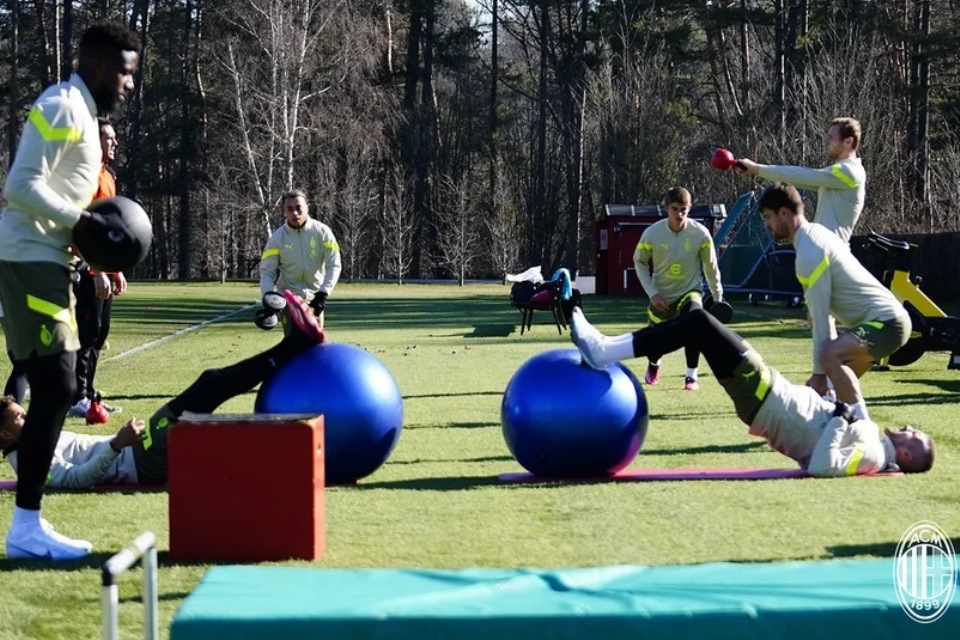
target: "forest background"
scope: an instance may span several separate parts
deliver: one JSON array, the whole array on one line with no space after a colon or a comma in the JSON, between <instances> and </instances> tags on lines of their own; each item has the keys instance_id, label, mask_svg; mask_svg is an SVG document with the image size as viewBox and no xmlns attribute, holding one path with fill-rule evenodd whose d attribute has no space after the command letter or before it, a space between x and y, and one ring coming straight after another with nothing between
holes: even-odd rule
<instances>
[{"instance_id":1,"label":"forest background","mask_svg":"<svg viewBox=\"0 0 960 640\"><path fill-rule=\"evenodd\" d=\"M707 160L718 145L763 163L823 166L822 135L832 117L853 116L863 123L861 154L868 174L867 205L858 230L925 234L960 229L960 2L920 0L97 0L5 0L0 8L0 98L7 108L0 110L0 178L5 177L30 105L43 87L69 76L82 30L102 18L125 21L146 43L134 101L114 118L120 145L116 168L121 193L140 200L153 220L156 243L133 277L166 279L252 278L267 234L281 222L278 199L291 186L307 190L315 214L334 229L342 249L345 279L497 277L535 265L594 273L594 223L607 203L656 203L669 186L687 185L698 203L726 203L756 186L745 178L711 170Z\"/></svg>"}]
</instances>

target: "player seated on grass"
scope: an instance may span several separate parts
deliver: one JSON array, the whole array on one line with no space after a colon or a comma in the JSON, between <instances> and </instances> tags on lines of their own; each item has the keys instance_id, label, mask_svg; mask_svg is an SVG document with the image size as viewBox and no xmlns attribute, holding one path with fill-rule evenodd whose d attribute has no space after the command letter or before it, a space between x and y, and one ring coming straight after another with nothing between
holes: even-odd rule
<instances>
[{"instance_id":1,"label":"player seated on grass","mask_svg":"<svg viewBox=\"0 0 960 640\"><path fill-rule=\"evenodd\" d=\"M857 419L848 405L823 399L812 387L792 384L773 368L769 367L748 343L705 311L697 309L665 322L616 337L605 336L587 321L579 307L572 314L571 335L585 363L599 370L614 362L678 350L692 343L703 355L717 379L733 401L738 417L748 425L750 434L765 438L772 448L794 460L812 476L866 475L883 471L926 472L934 462L934 443L930 436L908 425L900 429L886 429L884 434L873 421Z\"/></svg>"},{"instance_id":2,"label":"player seated on grass","mask_svg":"<svg viewBox=\"0 0 960 640\"><path fill-rule=\"evenodd\" d=\"M284 291L283 296L286 301L285 311L293 328L279 344L268 350L228 367L204 371L191 386L156 412L146 426L142 420L133 419L122 426L114 436L93 436L63 431L59 437L47 487L85 489L100 483L155 485L167 482L167 441L169 428L185 412L210 413L224 402L253 388L298 354L324 340L324 334L304 301L290 291ZM16 471L16 445L23 427L25 412L10 395L0 398L0 446Z\"/></svg>"}]
</instances>

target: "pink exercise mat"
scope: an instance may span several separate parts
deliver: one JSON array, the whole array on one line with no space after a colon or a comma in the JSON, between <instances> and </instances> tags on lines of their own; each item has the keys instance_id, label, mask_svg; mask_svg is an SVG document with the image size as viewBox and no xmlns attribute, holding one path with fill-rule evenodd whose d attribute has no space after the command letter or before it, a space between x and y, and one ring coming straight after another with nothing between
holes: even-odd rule
<instances>
[{"instance_id":1,"label":"pink exercise mat","mask_svg":"<svg viewBox=\"0 0 960 640\"><path fill-rule=\"evenodd\" d=\"M627 469L610 476L571 478L559 478L541 477L525 472L514 472L501 474L497 477L503 483L585 482L631 482L654 481L699 480L757 480L811 478L805 470L796 468L678 468L676 469ZM898 476L903 474L899 471L876 474L878 476Z\"/></svg>"}]
</instances>

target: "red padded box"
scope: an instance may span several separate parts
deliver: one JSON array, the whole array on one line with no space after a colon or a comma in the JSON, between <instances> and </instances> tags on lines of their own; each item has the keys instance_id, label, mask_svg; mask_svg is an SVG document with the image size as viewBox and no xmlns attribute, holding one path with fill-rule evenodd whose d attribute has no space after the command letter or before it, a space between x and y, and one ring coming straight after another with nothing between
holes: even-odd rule
<instances>
[{"instance_id":1,"label":"red padded box","mask_svg":"<svg viewBox=\"0 0 960 640\"><path fill-rule=\"evenodd\" d=\"M187 414L171 428L169 436L169 500L170 556L173 561L225 561L234 562L296 559L317 560L323 555L325 536L324 509L324 461L323 418L316 416L260 414L244 415Z\"/></svg>"}]
</instances>

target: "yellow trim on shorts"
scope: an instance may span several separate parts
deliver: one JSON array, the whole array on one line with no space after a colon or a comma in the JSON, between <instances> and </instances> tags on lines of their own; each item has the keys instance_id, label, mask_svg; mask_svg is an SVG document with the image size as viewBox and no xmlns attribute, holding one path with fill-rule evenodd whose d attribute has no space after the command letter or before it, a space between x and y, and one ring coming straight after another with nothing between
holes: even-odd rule
<instances>
[{"instance_id":1,"label":"yellow trim on shorts","mask_svg":"<svg viewBox=\"0 0 960 640\"><path fill-rule=\"evenodd\" d=\"M830 264L829 256L825 256L821 262L813 271L810 276L804 277L798 274L796 276L801 285L807 288L812 287L828 268Z\"/></svg>"},{"instance_id":2,"label":"yellow trim on shorts","mask_svg":"<svg viewBox=\"0 0 960 640\"><path fill-rule=\"evenodd\" d=\"M860 463L864 456L864 447L862 443L858 443L855 447L855 449L847 466L845 471L846 475L851 476L856 475Z\"/></svg>"},{"instance_id":3,"label":"yellow trim on shorts","mask_svg":"<svg viewBox=\"0 0 960 640\"><path fill-rule=\"evenodd\" d=\"M62 141L75 142L81 140L83 135L82 130L72 127L54 127L48 122L40 108L36 106L31 109L28 118L29 122L34 125L38 132L44 140L48 142L55 141Z\"/></svg>"},{"instance_id":4,"label":"yellow trim on shorts","mask_svg":"<svg viewBox=\"0 0 960 640\"><path fill-rule=\"evenodd\" d=\"M50 302L41 299L27 293L27 305L30 310L45 316L53 318L55 321L65 323L72 327L76 327L73 315L71 313L69 308L64 308Z\"/></svg>"},{"instance_id":5,"label":"yellow trim on shorts","mask_svg":"<svg viewBox=\"0 0 960 640\"><path fill-rule=\"evenodd\" d=\"M835 164L831 166L831 173L833 176L841 181L850 188L857 188L858 184L856 180L844 173L840 164Z\"/></svg>"}]
</instances>

